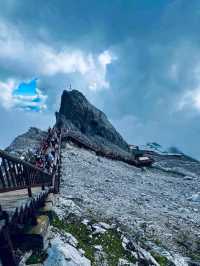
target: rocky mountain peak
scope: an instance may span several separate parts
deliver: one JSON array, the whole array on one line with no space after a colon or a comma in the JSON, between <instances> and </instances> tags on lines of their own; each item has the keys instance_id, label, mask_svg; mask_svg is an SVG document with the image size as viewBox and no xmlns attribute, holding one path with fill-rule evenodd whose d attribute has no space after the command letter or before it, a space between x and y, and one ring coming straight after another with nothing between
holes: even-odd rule
<instances>
[{"instance_id":1,"label":"rocky mountain peak","mask_svg":"<svg viewBox=\"0 0 200 266\"><path fill-rule=\"evenodd\" d=\"M58 114L57 112L57 124L60 123L66 128L71 128L69 129L77 130L88 137L92 137L95 138L95 141L100 140L108 142L117 146L124 150L128 151L128 145L122 137L116 130L109 121L105 114L90 103L82 93L76 90L68 91L64 90L61 99L61 104L60 109Z\"/></svg>"}]
</instances>

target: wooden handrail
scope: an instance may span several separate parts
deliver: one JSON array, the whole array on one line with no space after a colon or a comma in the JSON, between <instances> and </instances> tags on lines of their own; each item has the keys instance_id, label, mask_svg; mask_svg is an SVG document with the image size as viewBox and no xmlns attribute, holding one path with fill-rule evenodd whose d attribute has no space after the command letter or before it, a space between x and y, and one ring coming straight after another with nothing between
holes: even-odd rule
<instances>
[{"instance_id":1,"label":"wooden handrail","mask_svg":"<svg viewBox=\"0 0 200 266\"><path fill-rule=\"evenodd\" d=\"M42 173L47 175L49 176L51 175L45 172L39 168L28 162L18 158L18 157L15 156L10 154L7 152L0 149L0 159L1 157L7 159L16 163L20 163L27 167L35 170Z\"/></svg>"},{"instance_id":2,"label":"wooden handrail","mask_svg":"<svg viewBox=\"0 0 200 266\"><path fill-rule=\"evenodd\" d=\"M28 194L31 198L25 205L15 209L14 214L13 212L9 214L5 211L3 211L0 204L0 220L4 220L5 224L0 228L0 259L4 266L16 266L20 263L16 256L14 248L12 244L16 242L14 237L18 234L19 236L22 229L27 225L33 225L37 222L36 218L37 210L43 206L46 198L50 192L59 193L60 179L60 171L61 157L60 153L61 137L61 132L59 132L59 140L58 142L59 148L56 152L55 161L54 159L55 167L53 171L46 172L43 170L30 163L20 159L0 149L0 159L2 159L0 166L0 193L22 189L27 188L28 190ZM43 190L38 196L32 198L31 187L41 186ZM56 131L56 128L52 129ZM46 187L44 191L45 185Z\"/></svg>"},{"instance_id":3,"label":"wooden handrail","mask_svg":"<svg viewBox=\"0 0 200 266\"><path fill-rule=\"evenodd\" d=\"M31 198L32 194L31 189L32 187L41 186L41 187L48 186L52 186L52 182L53 178L50 174L35 166L16 157L7 153L7 152L0 150L0 158L2 159L2 163L0 166L0 193L1 193L22 189L27 188L28 190L28 194Z\"/></svg>"},{"instance_id":4,"label":"wooden handrail","mask_svg":"<svg viewBox=\"0 0 200 266\"><path fill-rule=\"evenodd\" d=\"M110 150L106 150L106 149L93 143L89 140L83 135L79 135L81 134L77 131L71 130L72 129L68 129L64 131L63 130L62 139L65 140L70 140L80 146L89 150L90 150L94 151L97 155L105 157L111 159L119 161L122 161L131 165L133 165L137 167L150 166L151 166L154 161L152 158L147 158L149 159L145 161L141 161L137 159L132 155L131 154L123 155L124 154L118 152L114 152Z\"/></svg>"}]
</instances>

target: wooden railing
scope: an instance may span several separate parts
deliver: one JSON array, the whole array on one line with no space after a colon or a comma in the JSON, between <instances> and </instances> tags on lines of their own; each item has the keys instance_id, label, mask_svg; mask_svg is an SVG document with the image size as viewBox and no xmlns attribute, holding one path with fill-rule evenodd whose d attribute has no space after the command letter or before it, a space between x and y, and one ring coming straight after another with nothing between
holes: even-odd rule
<instances>
[{"instance_id":1,"label":"wooden railing","mask_svg":"<svg viewBox=\"0 0 200 266\"><path fill-rule=\"evenodd\" d=\"M0 150L0 193L8 192L23 189L28 189L28 193L29 199L26 204L15 209L11 214L3 210L0 202L0 265L7 266L17 266L19 263L19 259L15 252L17 240L16 239L27 225L36 225L37 221L36 216L39 208L43 206L47 197L50 192L57 193L59 192L60 182L61 154L61 131L59 131L59 136L58 147L55 153L55 157L52 168L47 170L45 167L41 169L32 164L19 159L15 156L11 155L4 151ZM34 198L30 189L34 187L41 187L42 191ZM57 130L55 127L53 130ZM42 152L44 156L44 150Z\"/></svg>"},{"instance_id":2,"label":"wooden railing","mask_svg":"<svg viewBox=\"0 0 200 266\"><path fill-rule=\"evenodd\" d=\"M140 161L139 158L135 158L134 156L127 152L126 151L122 152L112 151L111 149L107 149L98 145L97 145L88 139L85 135L81 134L77 131L69 129L65 129L67 130L63 130L62 139L67 141L70 140L75 143L79 146L93 151L98 155L110 159L124 162L128 164L133 165L137 167L151 166L154 161L153 159L149 157L146 160Z\"/></svg>"},{"instance_id":3,"label":"wooden railing","mask_svg":"<svg viewBox=\"0 0 200 266\"><path fill-rule=\"evenodd\" d=\"M28 190L29 196L33 196L31 194L31 187L41 186L42 187L47 186L51 186L52 184L52 176L31 164L27 162L21 160L9 154L4 151L0 150L0 157L1 161L0 170L0 193L27 188Z\"/></svg>"},{"instance_id":4,"label":"wooden railing","mask_svg":"<svg viewBox=\"0 0 200 266\"><path fill-rule=\"evenodd\" d=\"M25 205L18 208L16 208L16 209L10 220L10 224L14 225L13 226L12 229L16 234L16 231L20 231L25 225L35 225L36 223L36 213L38 209L44 206L44 202L50 191L48 188L47 190L42 193L41 193L30 201L25 204Z\"/></svg>"},{"instance_id":5,"label":"wooden railing","mask_svg":"<svg viewBox=\"0 0 200 266\"><path fill-rule=\"evenodd\" d=\"M24 228L28 226L32 226L37 225L37 215L38 209L43 207L45 200L50 192L54 192L50 189L48 189L43 192L39 194L36 198L33 198L23 206L16 208L14 213L10 218L8 213L0 208L0 261L3 266L18 266L21 259L21 257L15 252L18 246L21 241L20 234L23 233Z\"/></svg>"}]
</instances>

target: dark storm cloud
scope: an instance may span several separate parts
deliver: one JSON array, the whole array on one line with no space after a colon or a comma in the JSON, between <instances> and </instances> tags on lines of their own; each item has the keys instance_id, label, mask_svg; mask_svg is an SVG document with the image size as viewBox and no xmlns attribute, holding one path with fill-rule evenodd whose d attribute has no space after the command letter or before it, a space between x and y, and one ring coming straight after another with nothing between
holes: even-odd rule
<instances>
[{"instance_id":1,"label":"dark storm cloud","mask_svg":"<svg viewBox=\"0 0 200 266\"><path fill-rule=\"evenodd\" d=\"M88 48L99 49L103 49L109 45L125 41L130 35L137 35L139 36L151 34L157 26L157 20L161 17L165 9L173 1L167 1L170 3L164 4L164 1L159 1L155 4L150 4L149 1L121 1L107 1L105 0L101 1L81 0L75 1L71 0L65 1L64 0L57 2L56 0L40 1L41 0L29 1L22 0L20 1L8 0L1 4L1 16L13 23L31 38L40 38L47 41L52 41L55 45L60 42L67 42L74 45L81 39L83 45L88 46ZM149 33L147 30L147 25L152 25L149 28Z\"/></svg>"},{"instance_id":2,"label":"dark storm cloud","mask_svg":"<svg viewBox=\"0 0 200 266\"><path fill-rule=\"evenodd\" d=\"M63 89L71 82L73 87L82 90L94 104L103 109L120 130L128 141L134 143L144 143L148 141L157 141L166 146L176 146L194 156L200 158L199 148L197 144L200 128L197 122L200 112L200 81L198 77L200 73L200 39L199 35L200 11L200 2L196 0L191 2L185 0L131 1L91 1L87 0L67 1L58 1L54 0L42 1L9 0L1 3L0 20L7 25L11 25L16 36L17 41L15 47L20 47L16 51L22 58L0 56L1 69L0 74L0 80L4 81L8 78L13 78L19 81L30 80L35 77L39 78L38 86L48 97L48 109L52 114L58 108L60 95ZM81 68L76 71L61 71L63 58L69 61L69 54L76 53L77 49L81 51L81 59L88 63L87 54L91 53L95 67L95 74L100 73L97 77L99 90L88 90L88 83L94 73L90 71L85 75ZM96 63L98 55L107 50L111 51L117 59L106 65L106 69ZM51 55L55 64L58 57L60 61L50 76L45 70L52 70L48 60L42 60L47 50ZM21 49L21 42L25 44L25 50ZM110 88L104 89L107 80ZM66 55L59 54L64 51Z\"/></svg>"}]
</instances>

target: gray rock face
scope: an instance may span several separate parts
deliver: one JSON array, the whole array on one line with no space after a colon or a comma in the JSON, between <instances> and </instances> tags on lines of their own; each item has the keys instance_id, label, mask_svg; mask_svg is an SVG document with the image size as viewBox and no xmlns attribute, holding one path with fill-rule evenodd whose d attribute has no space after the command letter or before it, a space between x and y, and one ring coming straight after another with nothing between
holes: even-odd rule
<instances>
[{"instance_id":1,"label":"gray rock face","mask_svg":"<svg viewBox=\"0 0 200 266\"><path fill-rule=\"evenodd\" d=\"M108 120L105 114L90 103L88 101L83 94L76 90L71 91L63 91L59 113L57 113L57 124L61 122L67 128L80 131L83 135L84 134L88 136L94 137L100 141L100 143L102 138L106 141L118 146L122 149L127 151L129 150L128 145L123 139L120 134L119 134Z\"/></svg>"},{"instance_id":2,"label":"gray rock face","mask_svg":"<svg viewBox=\"0 0 200 266\"><path fill-rule=\"evenodd\" d=\"M87 150L81 149L71 143L67 143L63 145L62 154L62 171L61 194L62 198L69 197L72 199L76 198L77 204L81 210L82 214L86 216L92 213L95 220L111 221L122 226L124 232L130 232L135 239L145 241L146 245L154 252L158 253L162 256L166 256L169 260L175 263L165 265L187 266L184 257L189 257L193 254L198 255L198 250L200 215L199 193L200 181L199 177L200 163L192 160L185 157L157 155L157 160L154 167L148 168L140 169L130 165L98 156L92 152ZM142 260L141 265L153 265L150 263L144 264ZM192 177L184 179L186 175Z\"/></svg>"},{"instance_id":3,"label":"gray rock face","mask_svg":"<svg viewBox=\"0 0 200 266\"><path fill-rule=\"evenodd\" d=\"M38 148L43 138L45 138L47 134L47 132L46 132L34 127L31 127L27 132L21 135L17 136L14 140L10 145L10 146L6 148L6 151L12 153L17 156L19 156L24 155L30 151L32 151L32 152Z\"/></svg>"}]
</instances>

